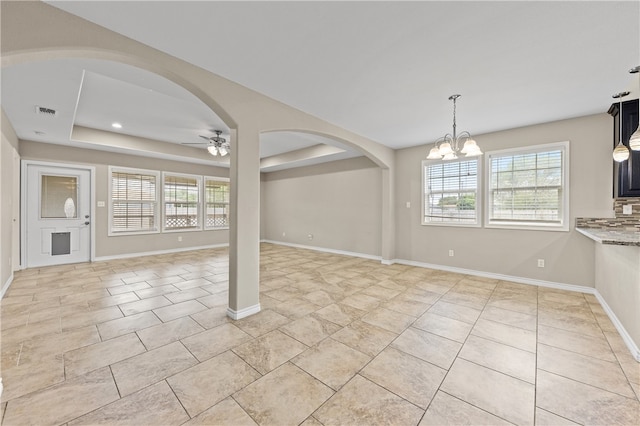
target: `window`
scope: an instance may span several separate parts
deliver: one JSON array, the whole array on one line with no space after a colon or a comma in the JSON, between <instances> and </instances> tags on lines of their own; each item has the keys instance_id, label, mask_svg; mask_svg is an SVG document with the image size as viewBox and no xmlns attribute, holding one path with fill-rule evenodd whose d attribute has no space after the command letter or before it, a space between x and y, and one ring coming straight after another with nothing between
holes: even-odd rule
<instances>
[{"instance_id":1,"label":"window","mask_svg":"<svg viewBox=\"0 0 640 426\"><path fill-rule=\"evenodd\" d=\"M180 230L201 229L201 222L200 189L201 176L181 175L164 173L163 193L164 215L164 230Z\"/></svg>"},{"instance_id":2,"label":"window","mask_svg":"<svg viewBox=\"0 0 640 426\"><path fill-rule=\"evenodd\" d=\"M109 190L110 194L109 234L128 233L139 233L158 232L158 190L159 172L110 167L109 172L111 177Z\"/></svg>"},{"instance_id":3,"label":"window","mask_svg":"<svg viewBox=\"0 0 640 426\"><path fill-rule=\"evenodd\" d=\"M488 173L487 186L488 201L487 205L486 226L491 227L543 229L568 230L568 166L569 142L563 142L532 147L524 149L497 151L485 154Z\"/></svg>"},{"instance_id":4,"label":"window","mask_svg":"<svg viewBox=\"0 0 640 426\"><path fill-rule=\"evenodd\" d=\"M229 215L229 181L219 178L215 178L205 177L205 228L227 228L229 225L228 219Z\"/></svg>"},{"instance_id":5,"label":"window","mask_svg":"<svg viewBox=\"0 0 640 426\"><path fill-rule=\"evenodd\" d=\"M467 226L479 226L479 204L480 199L479 192L479 160L475 158L471 160L449 161L423 161L423 220L421 224Z\"/></svg>"}]
</instances>

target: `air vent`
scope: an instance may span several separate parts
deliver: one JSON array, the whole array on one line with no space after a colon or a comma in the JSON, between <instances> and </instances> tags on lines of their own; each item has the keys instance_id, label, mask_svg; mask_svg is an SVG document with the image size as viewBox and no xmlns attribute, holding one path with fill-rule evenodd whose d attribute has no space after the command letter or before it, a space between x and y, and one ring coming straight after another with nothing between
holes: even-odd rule
<instances>
[{"instance_id":1,"label":"air vent","mask_svg":"<svg viewBox=\"0 0 640 426\"><path fill-rule=\"evenodd\" d=\"M36 106L35 109L36 114L41 115L52 117L54 117L57 115L57 111L51 108L44 107L40 106Z\"/></svg>"}]
</instances>

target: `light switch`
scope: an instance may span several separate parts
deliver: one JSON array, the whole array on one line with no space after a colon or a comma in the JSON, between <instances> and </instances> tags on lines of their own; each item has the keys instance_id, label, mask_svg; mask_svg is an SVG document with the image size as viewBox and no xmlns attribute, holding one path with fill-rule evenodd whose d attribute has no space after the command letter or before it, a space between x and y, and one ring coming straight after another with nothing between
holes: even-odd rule
<instances>
[{"instance_id":1,"label":"light switch","mask_svg":"<svg viewBox=\"0 0 640 426\"><path fill-rule=\"evenodd\" d=\"M105 207L105 202L103 201L97 201L97 207Z\"/></svg>"},{"instance_id":2,"label":"light switch","mask_svg":"<svg viewBox=\"0 0 640 426\"><path fill-rule=\"evenodd\" d=\"M410 208L411 207L411 203L409 202L410 201L406 202L406 208Z\"/></svg>"}]
</instances>

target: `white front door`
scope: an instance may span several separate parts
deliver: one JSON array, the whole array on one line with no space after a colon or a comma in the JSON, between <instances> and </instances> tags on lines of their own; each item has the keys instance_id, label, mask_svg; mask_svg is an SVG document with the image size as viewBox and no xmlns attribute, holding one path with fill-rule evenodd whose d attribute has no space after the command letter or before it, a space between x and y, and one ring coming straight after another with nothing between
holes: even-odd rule
<instances>
[{"instance_id":1,"label":"white front door","mask_svg":"<svg viewBox=\"0 0 640 426\"><path fill-rule=\"evenodd\" d=\"M90 261L91 256L90 250L91 246L91 171L88 169L26 163L26 180L26 219L26 267L33 267Z\"/></svg>"}]
</instances>

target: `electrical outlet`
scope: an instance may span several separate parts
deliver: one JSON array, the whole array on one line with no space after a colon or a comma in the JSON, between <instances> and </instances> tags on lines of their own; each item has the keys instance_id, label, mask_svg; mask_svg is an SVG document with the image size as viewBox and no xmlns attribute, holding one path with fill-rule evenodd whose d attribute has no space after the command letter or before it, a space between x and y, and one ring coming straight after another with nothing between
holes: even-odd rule
<instances>
[{"instance_id":1,"label":"electrical outlet","mask_svg":"<svg viewBox=\"0 0 640 426\"><path fill-rule=\"evenodd\" d=\"M178 236L178 242L182 242L183 238L182 236Z\"/></svg>"},{"instance_id":2,"label":"electrical outlet","mask_svg":"<svg viewBox=\"0 0 640 426\"><path fill-rule=\"evenodd\" d=\"M314 237L313 234L308 234L308 238L309 240L313 240Z\"/></svg>"},{"instance_id":3,"label":"electrical outlet","mask_svg":"<svg viewBox=\"0 0 640 426\"><path fill-rule=\"evenodd\" d=\"M543 259L538 259L537 262L537 266L540 268L544 268L545 266L545 260Z\"/></svg>"},{"instance_id":4,"label":"electrical outlet","mask_svg":"<svg viewBox=\"0 0 640 426\"><path fill-rule=\"evenodd\" d=\"M454 257L454 250L450 249L448 252L449 257Z\"/></svg>"},{"instance_id":5,"label":"electrical outlet","mask_svg":"<svg viewBox=\"0 0 640 426\"><path fill-rule=\"evenodd\" d=\"M411 208L411 204L408 200L406 203L406 208L409 208L407 209Z\"/></svg>"},{"instance_id":6,"label":"electrical outlet","mask_svg":"<svg viewBox=\"0 0 640 426\"><path fill-rule=\"evenodd\" d=\"M625 215L629 215L633 214L633 207L630 203L629 205L623 205L622 208L622 213Z\"/></svg>"},{"instance_id":7,"label":"electrical outlet","mask_svg":"<svg viewBox=\"0 0 640 426\"><path fill-rule=\"evenodd\" d=\"M282 237L286 237L286 232L282 232Z\"/></svg>"},{"instance_id":8,"label":"electrical outlet","mask_svg":"<svg viewBox=\"0 0 640 426\"><path fill-rule=\"evenodd\" d=\"M105 207L105 202L103 201L98 201L97 203L97 207Z\"/></svg>"}]
</instances>

